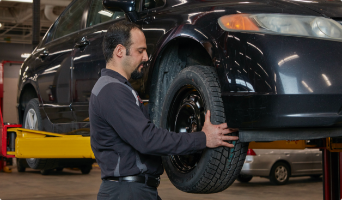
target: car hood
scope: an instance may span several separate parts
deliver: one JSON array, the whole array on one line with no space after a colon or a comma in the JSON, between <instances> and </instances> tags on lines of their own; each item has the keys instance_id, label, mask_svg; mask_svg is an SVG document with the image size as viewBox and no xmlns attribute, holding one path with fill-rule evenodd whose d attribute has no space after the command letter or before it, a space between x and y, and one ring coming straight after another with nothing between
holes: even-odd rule
<instances>
[{"instance_id":1,"label":"car hood","mask_svg":"<svg viewBox=\"0 0 342 200\"><path fill-rule=\"evenodd\" d=\"M331 18L342 18L342 3L341 1L333 0L327 1L329 0L288 0L286 1L301 6L302 6L307 8L318 13Z\"/></svg>"}]
</instances>

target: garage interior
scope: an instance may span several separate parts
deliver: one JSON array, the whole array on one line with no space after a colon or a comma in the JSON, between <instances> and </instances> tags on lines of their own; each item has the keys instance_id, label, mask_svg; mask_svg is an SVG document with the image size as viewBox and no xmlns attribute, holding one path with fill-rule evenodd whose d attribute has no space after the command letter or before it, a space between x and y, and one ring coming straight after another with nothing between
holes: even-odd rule
<instances>
[{"instance_id":1,"label":"garage interior","mask_svg":"<svg viewBox=\"0 0 342 200\"><path fill-rule=\"evenodd\" d=\"M165 200L181 199L216 200L237 199L242 200L257 199L277 199L308 200L319 199L334 200L340 195L342 186L340 180L342 180L341 168L335 167L338 165L342 166L342 160L339 154L329 154L328 150L310 149L310 141L297 140L295 141L283 141L273 144L267 143L263 146L257 143L250 144L243 170L248 171L248 162L252 162L258 157L278 153L287 156L303 156L293 162L303 167L298 169L298 174L294 173L285 184L279 184L263 174L252 176L247 174L234 182L229 188L221 192L212 194L191 194L180 191L173 185L165 172L161 177L161 183L158 189L159 196ZM22 64L41 40L57 18L71 2L71 0L0 0L0 103L4 126L18 124L17 100L19 72ZM38 170L27 168L25 172L17 172L17 159L12 156L0 155L0 182L0 200L31 199L47 199L51 200L64 199L96 199L98 190L101 183L101 170L95 162L93 168L89 174L85 174L77 167L60 170L56 169L45 176ZM290 172L289 165L283 161L284 165L280 165L279 170L286 168ZM310 172L300 173L315 165ZM277 165L271 165L269 170L275 169ZM5 151L11 151L4 146ZM280 171L274 173L284 173Z\"/></svg>"}]
</instances>

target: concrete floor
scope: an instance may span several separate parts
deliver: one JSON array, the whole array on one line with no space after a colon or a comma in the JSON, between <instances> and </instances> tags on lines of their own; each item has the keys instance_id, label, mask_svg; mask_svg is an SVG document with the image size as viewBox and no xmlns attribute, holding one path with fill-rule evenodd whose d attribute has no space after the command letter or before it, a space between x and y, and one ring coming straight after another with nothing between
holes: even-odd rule
<instances>
[{"instance_id":1,"label":"concrete floor","mask_svg":"<svg viewBox=\"0 0 342 200\"><path fill-rule=\"evenodd\" d=\"M100 169L95 167L89 175L82 175L80 171L68 169L58 173L54 171L51 175L45 176L41 175L39 171L29 169L24 173L18 173L14 168L12 173L8 173L0 172L0 200L29 199L46 200L59 200L63 199L72 200L92 200L96 199L96 195L101 182L100 177ZM176 189L169 180L165 173L161 178L161 184L158 189L160 197L164 200L181 200L185 199L198 200L225 200L229 199L250 200L283 200L314 200L323 199L323 194L322 179L315 180L308 177L302 177L290 178L288 184L283 186L276 186L271 184L268 179L255 177L248 183L242 183L235 181L231 187L221 193L213 194L190 194L182 192Z\"/></svg>"}]
</instances>

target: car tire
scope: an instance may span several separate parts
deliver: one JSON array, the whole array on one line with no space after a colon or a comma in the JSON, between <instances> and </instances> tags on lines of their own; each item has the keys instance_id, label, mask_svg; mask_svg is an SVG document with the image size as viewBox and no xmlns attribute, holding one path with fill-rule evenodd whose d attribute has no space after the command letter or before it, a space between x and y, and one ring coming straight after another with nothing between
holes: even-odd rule
<instances>
[{"instance_id":1,"label":"car tire","mask_svg":"<svg viewBox=\"0 0 342 200\"><path fill-rule=\"evenodd\" d=\"M88 165L84 166L80 168L83 175L84 174L89 174L92 169L92 165Z\"/></svg>"},{"instance_id":2,"label":"car tire","mask_svg":"<svg viewBox=\"0 0 342 200\"><path fill-rule=\"evenodd\" d=\"M320 179L321 175L311 175L310 177L313 179Z\"/></svg>"},{"instance_id":3,"label":"car tire","mask_svg":"<svg viewBox=\"0 0 342 200\"><path fill-rule=\"evenodd\" d=\"M52 169L43 169L40 171L42 175L49 175L52 171Z\"/></svg>"},{"instance_id":4,"label":"car tire","mask_svg":"<svg viewBox=\"0 0 342 200\"><path fill-rule=\"evenodd\" d=\"M251 175L242 175L240 174L237 178L238 181L242 183L247 183L254 177Z\"/></svg>"},{"instance_id":5,"label":"car tire","mask_svg":"<svg viewBox=\"0 0 342 200\"><path fill-rule=\"evenodd\" d=\"M210 66L191 66L182 70L175 78L170 86L163 104L160 123L160 126L174 132L183 132L180 130L188 128L187 132L196 132L201 130L204 122L206 109L211 111L211 122L214 124L220 124L225 122L225 116L223 104L221 97L221 91L218 79L215 71ZM175 187L182 191L190 193L214 193L222 191L229 187L235 180L239 174L244 163L248 147L248 143L243 143L239 141L232 141L234 148L221 147L210 149L207 148L200 152L194 154L181 156L176 155L166 156L162 158L164 167L169 178ZM230 134L237 136L237 132Z\"/></svg>"},{"instance_id":6,"label":"car tire","mask_svg":"<svg viewBox=\"0 0 342 200\"><path fill-rule=\"evenodd\" d=\"M59 167L55 169L57 173L58 172L62 172L64 168L63 167Z\"/></svg>"},{"instance_id":7,"label":"car tire","mask_svg":"<svg viewBox=\"0 0 342 200\"><path fill-rule=\"evenodd\" d=\"M26 170L27 163L25 159L21 159L17 158L17 171L20 172L25 172Z\"/></svg>"},{"instance_id":8,"label":"car tire","mask_svg":"<svg viewBox=\"0 0 342 200\"><path fill-rule=\"evenodd\" d=\"M279 163L274 164L271 170L270 175L270 181L274 184L279 185L283 185L287 183L289 179L290 173L290 168L287 163L281 162L277 162Z\"/></svg>"},{"instance_id":9,"label":"car tire","mask_svg":"<svg viewBox=\"0 0 342 200\"><path fill-rule=\"evenodd\" d=\"M29 101L26 106L24 114L23 124L23 128L35 130L42 130L42 123L41 114L39 108L39 102L37 98L34 98ZM55 159L45 159L31 158L27 158L26 161L29 167L33 169L42 169L40 170L49 169L53 169L57 167L59 162Z\"/></svg>"}]
</instances>

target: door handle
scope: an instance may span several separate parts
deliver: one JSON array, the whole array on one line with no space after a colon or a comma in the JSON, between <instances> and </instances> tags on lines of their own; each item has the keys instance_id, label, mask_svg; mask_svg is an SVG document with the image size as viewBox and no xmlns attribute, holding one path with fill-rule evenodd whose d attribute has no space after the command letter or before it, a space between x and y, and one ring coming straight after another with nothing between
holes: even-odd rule
<instances>
[{"instance_id":1,"label":"door handle","mask_svg":"<svg viewBox=\"0 0 342 200\"><path fill-rule=\"evenodd\" d=\"M145 17L147 18L143 19L143 21L145 24L149 24L151 22L156 18L154 17L148 16L150 17Z\"/></svg>"},{"instance_id":2,"label":"door handle","mask_svg":"<svg viewBox=\"0 0 342 200\"><path fill-rule=\"evenodd\" d=\"M43 51L43 52L39 54L39 58L43 60L49 55L49 52L47 51Z\"/></svg>"},{"instance_id":3,"label":"door handle","mask_svg":"<svg viewBox=\"0 0 342 200\"><path fill-rule=\"evenodd\" d=\"M83 49L90 44L88 40L83 40L85 41L82 41L78 43L75 44L75 47L78 48Z\"/></svg>"}]
</instances>

